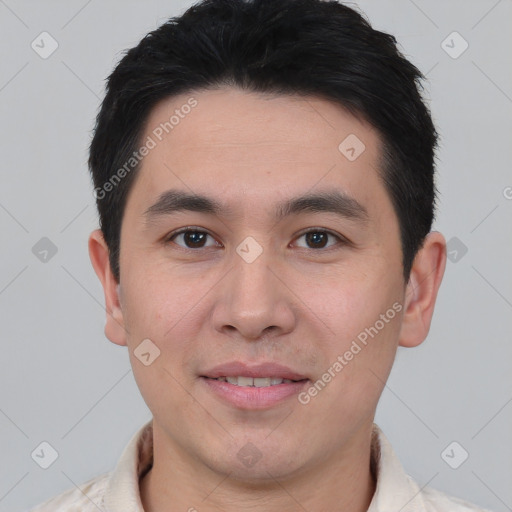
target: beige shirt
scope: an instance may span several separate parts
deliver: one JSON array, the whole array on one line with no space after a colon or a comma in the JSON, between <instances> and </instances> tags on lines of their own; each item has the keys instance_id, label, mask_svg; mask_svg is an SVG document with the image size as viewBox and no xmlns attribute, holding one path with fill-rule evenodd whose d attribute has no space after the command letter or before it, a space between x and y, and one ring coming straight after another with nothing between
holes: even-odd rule
<instances>
[{"instance_id":1,"label":"beige shirt","mask_svg":"<svg viewBox=\"0 0 512 512\"><path fill-rule=\"evenodd\" d=\"M99 476L81 485L79 489L73 488L57 496L34 508L29 512L143 512L139 491L139 479L151 468L153 450L152 423L150 420L134 435L124 450L114 471ZM374 423L372 437L372 464L376 469L377 485L368 512L489 512L460 499L449 496L439 491L426 487L422 489L412 478L405 473L389 442L378 426Z\"/></svg>"}]
</instances>

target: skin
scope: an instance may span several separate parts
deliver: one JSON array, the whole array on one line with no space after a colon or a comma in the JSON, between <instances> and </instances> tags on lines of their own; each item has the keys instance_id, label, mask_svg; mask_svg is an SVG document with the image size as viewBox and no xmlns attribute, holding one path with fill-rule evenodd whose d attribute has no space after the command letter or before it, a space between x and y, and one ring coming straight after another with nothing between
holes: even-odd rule
<instances>
[{"instance_id":1,"label":"skin","mask_svg":"<svg viewBox=\"0 0 512 512\"><path fill-rule=\"evenodd\" d=\"M369 466L371 430L377 403L391 369L398 346L417 347L427 335L446 261L446 243L441 233L430 232L414 262L409 282L404 282L398 220L379 174L380 139L373 127L333 103L317 97L270 96L227 88L204 90L164 100L152 110L144 138L193 95L199 104L146 156L128 199L122 222L119 289L109 266L107 247L98 229L89 236L90 258L104 290L107 314L105 334L113 343L128 346L135 379L154 419L154 466L140 484L143 508L150 512L171 510L279 512L296 510L362 512L368 508L376 487ZM294 397L266 410L246 410L221 402L198 377L212 366L232 360L279 362L317 381L358 336L396 303L403 309L305 406ZM368 210L366 223L342 218L326 212L296 214L277 223L271 214L275 203L296 195L334 189L351 196ZM231 207L233 216L223 217L188 211L158 218L148 226L143 213L170 188L211 196ZM188 249L183 235L165 242L166 235L189 225L210 233L204 247ZM148 337L162 352L150 366L144 366L134 355L135 348ZM352 163L337 148L349 134L355 134L367 147ZM345 244L330 236L325 248L318 248L301 233L308 228L331 231L350 241ZM254 238L264 251L254 262L246 263L235 250L248 235ZM243 465L236 454L249 441L260 451L261 459L250 468Z\"/></svg>"}]
</instances>

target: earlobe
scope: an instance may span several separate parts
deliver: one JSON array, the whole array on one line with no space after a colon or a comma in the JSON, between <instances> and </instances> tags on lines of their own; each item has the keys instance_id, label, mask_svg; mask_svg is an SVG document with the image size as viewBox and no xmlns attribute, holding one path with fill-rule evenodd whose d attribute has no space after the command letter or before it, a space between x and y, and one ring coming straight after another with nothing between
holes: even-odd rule
<instances>
[{"instance_id":1,"label":"earlobe","mask_svg":"<svg viewBox=\"0 0 512 512\"><path fill-rule=\"evenodd\" d=\"M423 342L429 331L433 314L438 291L443 277L446 264L446 242L442 234L438 232L431 232L427 236L422 247L418 252L414 260L409 281L406 288L404 303L404 314L399 339L399 345L406 347L415 347Z\"/></svg>"},{"instance_id":2,"label":"earlobe","mask_svg":"<svg viewBox=\"0 0 512 512\"><path fill-rule=\"evenodd\" d=\"M119 297L120 295L120 284L115 279L111 270L108 247L104 239L102 231L99 229L94 231L90 234L88 242L89 254L92 265L102 285L104 293L106 314L105 335L112 342L119 345L127 345L126 335L127 333L124 324L123 314Z\"/></svg>"}]
</instances>

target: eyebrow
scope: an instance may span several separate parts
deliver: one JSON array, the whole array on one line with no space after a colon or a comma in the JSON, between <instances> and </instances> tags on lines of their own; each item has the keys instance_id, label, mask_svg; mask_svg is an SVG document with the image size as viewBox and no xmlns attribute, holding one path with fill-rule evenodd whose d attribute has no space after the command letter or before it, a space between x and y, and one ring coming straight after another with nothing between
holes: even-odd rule
<instances>
[{"instance_id":1,"label":"eyebrow","mask_svg":"<svg viewBox=\"0 0 512 512\"><path fill-rule=\"evenodd\" d=\"M275 220L279 221L289 216L309 212L325 212L332 213L342 218L362 222L367 222L369 218L367 209L355 199L339 191L324 191L291 198L277 204L274 213ZM178 212L189 211L223 217L234 217L234 211L229 207L210 197L189 193L174 189L163 192L154 204L145 210L144 215L148 224L158 218Z\"/></svg>"}]
</instances>

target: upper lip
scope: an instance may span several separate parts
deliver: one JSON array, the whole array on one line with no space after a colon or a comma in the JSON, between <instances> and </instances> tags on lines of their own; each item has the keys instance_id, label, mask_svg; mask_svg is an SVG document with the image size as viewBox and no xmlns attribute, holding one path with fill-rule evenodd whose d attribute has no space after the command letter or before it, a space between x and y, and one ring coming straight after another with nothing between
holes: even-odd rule
<instances>
[{"instance_id":1,"label":"upper lip","mask_svg":"<svg viewBox=\"0 0 512 512\"><path fill-rule=\"evenodd\" d=\"M293 380L303 380L308 378L304 375L299 373L283 365L272 362L266 362L253 365L238 361L233 361L218 365L205 372L202 376L210 378L243 376L257 378L269 377Z\"/></svg>"}]
</instances>

